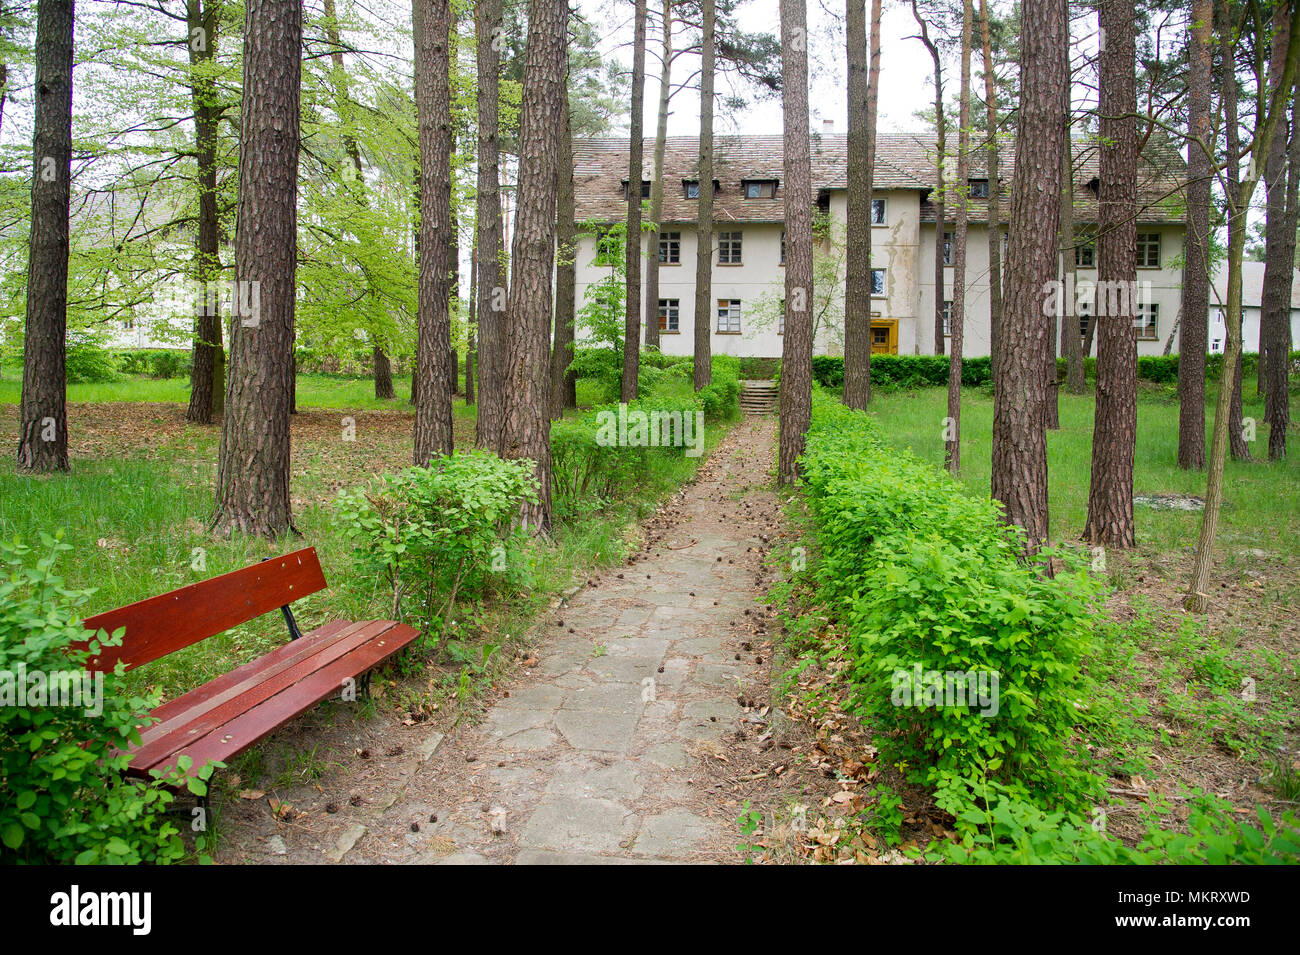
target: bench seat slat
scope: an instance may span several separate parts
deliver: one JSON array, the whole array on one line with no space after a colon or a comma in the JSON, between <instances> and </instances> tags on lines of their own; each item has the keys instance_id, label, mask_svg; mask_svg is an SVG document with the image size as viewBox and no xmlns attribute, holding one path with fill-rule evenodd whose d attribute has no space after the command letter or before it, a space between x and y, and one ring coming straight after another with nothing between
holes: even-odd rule
<instances>
[{"instance_id":1,"label":"bench seat slat","mask_svg":"<svg viewBox=\"0 0 1300 955\"><path fill-rule=\"evenodd\" d=\"M300 677L316 670L360 645L392 625L386 621L370 621L329 628L327 632L314 631L298 640L279 647L226 675L240 674L241 678L235 681L218 678L225 686L213 693L211 682L179 697L174 710L165 715L156 710L152 713L162 720L141 730L141 743L136 750L141 760L147 761L154 746L160 741L179 733L200 734L280 691Z\"/></svg>"},{"instance_id":2,"label":"bench seat slat","mask_svg":"<svg viewBox=\"0 0 1300 955\"><path fill-rule=\"evenodd\" d=\"M344 680L364 673L413 641L420 632L409 626L389 621L370 621L342 636L342 640L322 641L322 653L309 655L288 669L275 672L262 687L251 687L214 708L209 708L196 721L185 719L183 703L191 693L172 701L169 722L176 730L154 739L136 752L127 772L141 777L154 769L162 770L175 765L179 756L188 755L194 760L189 775L196 775L199 768L210 760L226 761L249 748L319 702L338 693ZM214 697L207 685L192 691L203 704ZM341 629L326 636L340 636Z\"/></svg>"}]
</instances>

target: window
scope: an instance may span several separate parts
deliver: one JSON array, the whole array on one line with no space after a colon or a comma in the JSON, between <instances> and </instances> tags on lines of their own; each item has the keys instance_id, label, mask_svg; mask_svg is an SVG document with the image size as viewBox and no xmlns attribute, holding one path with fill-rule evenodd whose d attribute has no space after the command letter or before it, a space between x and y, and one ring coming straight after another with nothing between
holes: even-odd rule
<instances>
[{"instance_id":1,"label":"window","mask_svg":"<svg viewBox=\"0 0 1300 955\"><path fill-rule=\"evenodd\" d=\"M1076 311L1079 319L1080 327L1080 337L1086 341L1089 324L1091 319L1092 305L1091 301L1085 300L1076 302Z\"/></svg>"},{"instance_id":2,"label":"window","mask_svg":"<svg viewBox=\"0 0 1300 955\"><path fill-rule=\"evenodd\" d=\"M1075 264L1076 268L1095 268L1095 241L1090 239L1076 239L1075 252Z\"/></svg>"},{"instance_id":3,"label":"window","mask_svg":"<svg viewBox=\"0 0 1300 955\"><path fill-rule=\"evenodd\" d=\"M886 199L872 199L871 204L871 225L886 225Z\"/></svg>"},{"instance_id":4,"label":"window","mask_svg":"<svg viewBox=\"0 0 1300 955\"><path fill-rule=\"evenodd\" d=\"M607 228L600 228L597 232L595 239L596 257L595 262L596 266L612 266L623 252L623 246L618 237L613 231Z\"/></svg>"},{"instance_id":5,"label":"window","mask_svg":"<svg viewBox=\"0 0 1300 955\"><path fill-rule=\"evenodd\" d=\"M659 263L664 264L680 264L680 253L681 235L680 231L659 232Z\"/></svg>"},{"instance_id":6,"label":"window","mask_svg":"<svg viewBox=\"0 0 1300 955\"><path fill-rule=\"evenodd\" d=\"M952 258L954 233L950 232L943 232L943 263L946 267L952 265Z\"/></svg>"},{"instance_id":7,"label":"window","mask_svg":"<svg viewBox=\"0 0 1300 955\"><path fill-rule=\"evenodd\" d=\"M988 179L975 179L973 178L968 180L969 184L969 194L971 198L988 199L990 194Z\"/></svg>"},{"instance_id":8,"label":"window","mask_svg":"<svg viewBox=\"0 0 1300 955\"><path fill-rule=\"evenodd\" d=\"M871 294L877 296L885 296L885 268L871 269Z\"/></svg>"},{"instance_id":9,"label":"window","mask_svg":"<svg viewBox=\"0 0 1300 955\"><path fill-rule=\"evenodd\" d=\"M946 300L943 304L943 315L942 319L943 327L943 333L945 337L950 337L952 333L951 318L952 320L952 300Z\"/></svg>"},{"instance_id":10,"label":"window","mask_svg":"<svg viewBox=\"0 0 1300 955\"><path fill-rule=\"evenodd\" d=\"M641 184L641 198L646 199L650 198L651 184L649 180L643 180ZM630 198L630 190L628 181L623 181L623 191L625 199Z\"/></svg>"},{"instance_id":11,"label":"window","mask_svg":"<svg viewBox=\"0 0 1300 955\"><path fill-rule=\"evenodd\" d=\"M785 329L785 300L783 296L779 301L778 324L778 334L783 336Z\"/></svg>"},{"instance_id":12,"label":"window","mask_svg":"<svg viewBox=\"0 0 1300 955\"><path fill-rule=\"evenodd\" d=\"M742 265L742 232L738 231L719 232L718 265Z\"/></svg>"},{"instance_id":13,"label":"window","mask_svg":"<svg viewBox=\"0 0 1300 955\"><path fill-rule=\"evenodd\" d=\"M719 299L717 310L717 333L739 334L741 330L740 322L741 316L741 301L736 299Z\"/></svg>"},{"instance_id":14,"label":"window","mask_svg":"<svg viewBox=\"0 0 1300 955\"><path fill-rule=\"evenodd\" d=\"M673 334L679 332L680 300L675 298L670 299L660 298L658 302L658 315L659 329L661 333Z\"/></svg>"},{"instance_id":15,"label":"window","mask_svg":"<svg viewBox=\"0 0 1300 955\"><path fill-rule=\"evenodd\" d=\"M684 184L685 199L699 199L700 185L698 181L685 181Z\"/></svg>"},{"instance_id":16,"label":"window","mask_svg":"<svg viewBox=\"0 0 1300 955\"><path fill-rule=\"evenodd\" d=\"M1141 268L1160 268L1160 233L1137 233L1137 244L1136 267Z\"/></svg>"},{"instance_id":17,"label":"window","mask_svg":"<svg viewBox=\"0 0 1300 955\"><path fill-rule=\"evenodd\" d=\"M1134 324L1137 331L1137 340L1158 340L1158 305L1153 303L1137 304Z\"/></svg>"},{"instance_id":18,"label":"window","mask_svg":"<svg viewBox=\"0 0 1300 955\"><path fill-rule=\"evenodd\" d=\"M873 326L871 330L873 347L877 346L881 348L888 349L889 345L889 330L886 328Z\"/></svg>"},{"instance_id":19,"label":"window","mask_svg":"<svg viewBox=\"0 0 1300 955\"><path fill-rule=\"evenodd\" d=\"M784 266L786 263L786 232L784 229L781 234L780 247L780 265Z\"/></svg>"},{"instance_id":20,"label":"window","mask_svg":"<svg viewBox=\"0 0 1300 955\"><path fill-rule=\"evenodd\" d=\"M747 180L743 181L744 195L746 199L774 198L777 186L776 180Z\"/></svg>"}]
</instances>

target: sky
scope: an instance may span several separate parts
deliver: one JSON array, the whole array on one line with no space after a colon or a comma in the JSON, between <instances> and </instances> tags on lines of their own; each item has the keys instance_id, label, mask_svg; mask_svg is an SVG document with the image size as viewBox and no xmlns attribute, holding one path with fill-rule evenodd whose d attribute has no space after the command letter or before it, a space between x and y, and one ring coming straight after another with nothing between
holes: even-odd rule
<instances>
[{"instance_id":1,"label":"sky","mask_svg":"<svg viewBox=\"0 0 1300 955\"><path fill-rule=\"evenodd\" d=\"M915 38L918 29L909 4L886 2L882 18L881 91L878 108L878 124L882 132L921 132L926 125L914 115L933 103L932 61L926 48ZM845 91L846 55L842 21L842 0L809 0L810 121L814 130L824 130L823 121L833 121L836 133L847 132L847 109ZM721 107L728 94L747 92L730 77L718 76L715 133L779 134L783 128L780 99L753 99L748 108L737 113ZM615 58L630 69L633 4L628 0L576 0L575 6L598 28L604 41L602 53ZM699 95L696 89L686 89L673 96L669 124L669 135L698 135ZM741 26L748 31L779 33L779 0L749 0L740 7ZM647 55L645 130L653 136L658 104L658 60ZM698 69L699 57L682 57L674 65L674 81L692 74ZM649 40L652 50L658 46L658 31L652 24ZM648 0L653 15L660 0Z\"/></svg>"}]
</instances>

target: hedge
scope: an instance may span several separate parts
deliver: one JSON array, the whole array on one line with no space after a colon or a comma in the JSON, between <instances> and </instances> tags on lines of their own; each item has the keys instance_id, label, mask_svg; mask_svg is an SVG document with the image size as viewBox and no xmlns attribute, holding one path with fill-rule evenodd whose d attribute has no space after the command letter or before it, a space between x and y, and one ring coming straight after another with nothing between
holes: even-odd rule
<instances>
[{"instance_id":1,"label":"hedge","mask_svg":"<svg viewBox=\"0 0 1300 955\"><path fill-rule=\"evenodd\" d=\"M1000 506L988 498L971 496L947 473L903 450L887 446L868 417L818 394L801 466L820 558L814 570L819 596L847 630L851 705L874 727L883 765L901 765L910 781L937 788L939 804L955 815L972 805L985 779L1043 805L1076 804L1092 786L1069 740L1089 693L1081 662L1096 643L1090 614L1099 589L1084 569L1061 572L1051 579L1035 564L1020 561L1021 533L1001 522ZM931 703L932 675L984 674L993 700Z\"/></svg>"}]
</instances>

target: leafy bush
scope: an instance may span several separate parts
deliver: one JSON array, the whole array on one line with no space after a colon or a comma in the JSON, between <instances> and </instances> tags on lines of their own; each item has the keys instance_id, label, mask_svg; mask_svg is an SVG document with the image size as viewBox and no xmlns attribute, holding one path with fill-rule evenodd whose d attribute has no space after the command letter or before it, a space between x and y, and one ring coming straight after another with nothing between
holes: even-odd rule
<instances>
[{"instance_id":1,"label":"leafy bush","mask_svg":"<svg viewBox=\"0 0 1300 955\"><path fill-rule=\"evenodd\" d=\"M930 386L947 386L950 359L946 356L922 355L872 355L870 366L872 387L888 388L912 388ZM814 356L813 361L813 378L825 387L836 388L843 385L843 358L836 356ZM963 360L962 375L963 385L972 387L991 383L991 360L987 357L968 357Z\"/></svg>"},{"instance_id":2,"label":"leafy bush","mask_svg":"<svg viewBox=\"0 0 1300 955\"><path fill-rule=\"evenodd\" d=\"M402 619L404 597L428 639L437 640L459 597L483 595L490 588L493 574L504 574L522 562L507 559L508 550L521 544L519 533L512 531L513 519L524 502L537 502L538 494L531 460L504 460L488 452L471 451L433 459L428 467L415 467L375 478L367 485L339 493L335 520L354 544L356 559L364 572L382 576L392 589L394 618Z\"/></svg>"},{"instance_id":3,"label":"leafy bush","mask_svg":"<svg viewBox=\"0 0 1300 955\"><path fill-rule=\"evenodd\" d=\"M708 418L723 419L732 417L739 412L739 380L740 360L732 356L718 355L711 358L711 383L696 393Z\"/></svg>"},{"instance_id":4,"label":"leafy bush","mask_svg":"<svg viewBox=\"0 0 1300 955\"><path fill-rule=\"evenodd\" d=\"M120 372L130 375L147 375L156 379L169 379L182 377L188 374L191 366L191 356L188 352L166 349L132 349L115 352Z\"/></svg>"},{"instance_id":5,"label":"leafy bush","mask_svg":"<svg viewBox=\"0 0 1300 955\"><path fill-rule=\"evenodd\" d=\"M1276 822L1261 806L1256 809L1255 823L1236 818L1229 803L1215 797L1203 797L1195 802L1184 833L1160 828L1157 815L1148 819L1146 833L1132 848L1107 835L1103 828L1073 812L1049 811L991 788L981 806L964 810L958 818L959 842L932 842L924 854L929 860L963 864L1218 864L1300 864L1300 820L1289 810Z\"/></svg>"},{"instance_id":6,"label":"leafy bush","mask_svg":"<svg viewBox=\"0 0 1300 955\"><path fill-rule=\"evenodd\" d=\"M61 538L42 536L43 554L29 567L33 549L21 543L0 543L0 673L7 687L0 694L0 861L38 864L167 863L183 858L184 848L178 829L164 814L175 798L168 785L178 779L141 781L123 776L130 757L117 748L141 741L137 727L158 700L128 695L122 689L118 672L103 674L101 705L88 705L81 683L85 662L102 647L120 644L122 631L110 636L101 632L88 648L73 648L87 637L76 612L93 591L70 589L53 571L58 555L71 549ZM61 697L61 702L77 701L80 705L54 705L55 673L72 674L84 695ZM49 693L45 706L33 699L32 675L43 674ZM192 792L205 795L209 765L200 778L188 781ZM18 705L17 688L23 682L27 705Z\"/></svg>"},{"instance_id":7,"label":"leafy bush","mask_svg":"<svg viewBox=\"0 0 1300 955\"><path fill-rule=\"evenodd\" d=\"M697 427L696 413L704 409L698 394L689 398L668 398L645 399L623 405L610 404L552 423L551 432L553 506L560 515L569 515L585 510L598 510L636 488L657 459L696 455L695 448L702 450L704 435ZM641 444L631 423L639 413L644 413L651 422L667 418L675 423L669 437L677 443L663 444L663 428L648 428ZM611 440L610 424L617 429L620 422L628 422L625 442L620 435ZM683 442L689 435L694 448ZM683 423L683 430L677 430L676 422Z\"/></svg>"},{"instance_id":8,"label":"leafy bush","mask_svg":"<svg viewBox=\"0 0 1300 955\"><path fill-rule=\"evenodd\" d=\"M1055 804L1076 805L1096 787L1068 743L1081 706L1089 697L1080 661L1095 643L1089 613L1098 589L1083 569L1046 577L1038 566L1020 563L1020 535L1002 523L996 503L968 496L949 475L903 451L887 447L865 415L818 397L801 465L822 558L816 571L820 592L848 628L853 704L876 727L882 756L905 767L908 779L937 788L939 805L956 815L973 804L986 778L1017 796ZM993 703L958 690L948 682L953 674L972 674L986 681ZM933 673L941 678L942 699L932 699Z\"/></svg>"},{"instance_id":9,"label":"leafy bush","mask_svg":"<svg viewBox=\"0 0 1300 955\"><path fill-rule=\"evenodd\" d=\"M69 336L66 352L66 374L68 383L105 383L119 380L121 376L114 355L90 339L76 336Z\"/></svg>"}]
</instances>

